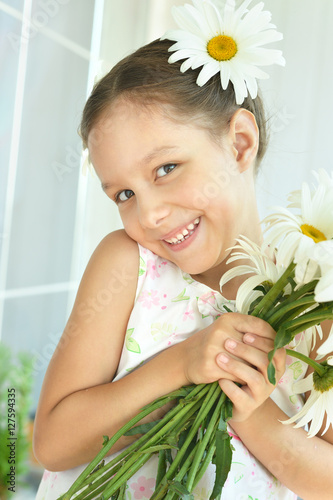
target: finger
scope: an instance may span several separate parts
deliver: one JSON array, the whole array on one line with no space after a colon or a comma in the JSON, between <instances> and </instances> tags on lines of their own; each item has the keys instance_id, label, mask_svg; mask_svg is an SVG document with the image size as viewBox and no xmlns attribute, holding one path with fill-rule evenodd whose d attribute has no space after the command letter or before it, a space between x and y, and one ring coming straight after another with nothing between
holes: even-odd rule
<instances>
[{"instance_id":1,"label":"finger","mask_svg":"<svg viewBox=\"0 0 333 500\"><path fill-rule=\"evenodd\" d=\"M269 384L267 377L267 369L263 368L266 373L264 373L258 370L254 367L237 360L225 353L222 353L217 356L217 361L220 367L225 371L232 375L236 378L242 381L243 384L248 385L255 396L257 396L265 385L268 383Z\"/></svg>"},{"instance_id":2,"label":"finger","mask_svg":"<svg viewBox=\"0 0 333 500\"><path fill-rule=\"evenodd\" d=\"M243 342L246 344L256 348L268 354L274 347L274 340L265 337L261 337L253 334L248 334L248 333L243 336Z\"/></svg>"},{"instance_id":3,"label":"finger","mask_svg":"<svg viewBox=\"0 0 333 500\"><path fill-rule=\"evenodd\" d=\"M261 372L267 378L267 369L269 362L268 355L267 353L272 349L269 349L266 351L259 349L251 345L247 345L242 342L238 342L233 339L227 339L224 346L227 351L236 359L241 359L246 363L253 366ZM265 339L258 339L261 341Z\"/></svg>"},{"instance_id":4,"label":"finger","mask_svg":"<svg viewBox=\"0 0 333 500\"><path fill-rule=\"evenodd\" d=\"M284 348L279 348L281 349L277 350L273 358L273 364L275 368L276 374L276 380L279 381L285 372L286 368L286 349Z\"/></svg>"},{"instance_id":5,"label":"finger","mask_svg":"<svg viewBox=\"0 0 333 500\"><path fill-rule=\"evenodd\" d=\"M258 338L256 342L260 345L263 342L265 350L258 349L252 345L247 345L241 342L238 342L233 339L227 339L225 343L225 348L231 355L233 359L237 360L242 359L247 364L254 367L262 373L265 378L266 382L268 382L268 377L267 370L269 362L268 354L271 350L270 340ZM276 373L276 380L279 381L285 371L286 365L286 352L284 348L277 350L272 360ZM230 363L229 368L230 370Z\"/></svg>"},{"instance_id":6,"label":"finger","mask_svg":"<svg viewBox=\"0 0 333 500\"><path fill-rule=\"evenodd\" d=\"M242 401L244 404L245 400L248 398L248 394L244 394L244 390L235 383L229 380L223 379L222 379L218 381L218 382L222 390L235 406L240 406Z\"/></svg>"},{"instance_id":7,"label":"finger","mask_svg":"<svg viewBox=\"0 0 333 500\"><path fill-rule=\"evenodd\" d=\"M255 408L256 404L248 391L229 380L222 379L218 381L221 388L225 395L229 398L233 404L233 420L236 416L236 421L237 419L236 414L237 410L242 411L242 408L245 412L245 414L251 413Z\"/></svg>"},{"instance_id":8,"label":"finger","mask_svg":"<svg viewBox=\"0 0 333 500\"><path fill-rule=\"evenodd\" d=\"M270 340L266 338L261 338L255 335L251 334L245 334L243 338L244 343L248 344L268 354L269 352L273 350L274 346L274 341ZM281 348L276 351L272 361L276 371L276 377L278 381L285 371L286 359L286 352L284 348Z\"/></svg>"},{"instance_id":9,"label":"finger","mask_svg":"<svg viewBox=\"0 0 333 500\"><path fill-rule=\"evenodd\" d=\"M233 328L241 333L246 333L253 334L257 335L261 337L266 337L274 340L276 333L274 329L265 321L259 318L252 316L248 315L244 315L240 313L230 313L220 316L231 322Z\"/></svg>"}]
</instances>

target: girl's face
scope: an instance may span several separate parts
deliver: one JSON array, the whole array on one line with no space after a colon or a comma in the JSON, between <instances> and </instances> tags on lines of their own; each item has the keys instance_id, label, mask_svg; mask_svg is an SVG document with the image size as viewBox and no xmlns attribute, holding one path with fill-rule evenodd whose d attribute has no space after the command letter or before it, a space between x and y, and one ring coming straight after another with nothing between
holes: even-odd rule
<instances>
[{"instance_id":1,"label":"girl's face","mask_svg":"<svg viewBox=\"0 0 333 500\"><path fill-rule=\"evenodd\" d=\"M240 233L256 240L257 229L252 230L255 207L252 169L241 172L237 160L237 152L228 134L224 136L221 145L214 142L208 132L193 123L189 124L180 123L168 117L162 107L155 105L147 109L134 104L120 101L114 105L109 113L103 117L91 131L88 142L91 159L107 195L117 203L125 230L131 238L160 256L173 262L186 272L199 277L212 272L219 278L224 270L226 258Z\"/></svg>"}]
</instances>

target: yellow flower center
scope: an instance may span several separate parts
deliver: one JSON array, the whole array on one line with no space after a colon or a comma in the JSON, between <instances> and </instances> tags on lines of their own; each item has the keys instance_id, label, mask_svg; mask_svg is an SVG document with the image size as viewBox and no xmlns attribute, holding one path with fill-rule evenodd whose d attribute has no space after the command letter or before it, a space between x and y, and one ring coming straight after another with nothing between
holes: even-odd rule
<instances>
[{"instance_id":1,"label":"yellow flower center","mask_svg":"<svg viewBox=\"0 0 333 500\"><path fill-rule=\"evenodd\" d=\"M318 229L313 226L306 224L301 225L301 230L303 234L313 239L315 243L320 243L318 242L326 241L327 239L323 233Z\"/></svg>"},{"instance_id":2,"label":"yellow flower center","mask_svg":"<svg viewBox=\"0 0 333 500\"><path fill-rule=\"evenodd\" d=\"M218 61L226 61L232 59L236 54L238 50L235 40L231 37L224 35L218 35L213 38L208 42L207 46L207 50L210 56Z\"/></svg>"}]
</instances>

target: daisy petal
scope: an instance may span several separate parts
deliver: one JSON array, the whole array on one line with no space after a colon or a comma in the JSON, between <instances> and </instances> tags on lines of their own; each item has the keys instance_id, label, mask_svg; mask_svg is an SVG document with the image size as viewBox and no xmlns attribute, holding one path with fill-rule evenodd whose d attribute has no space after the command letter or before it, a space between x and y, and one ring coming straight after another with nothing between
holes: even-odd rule
<instances>
[{"instance_id":1,"label":"daisy petal","mask_svg":"<svg viewBox=\"0 0 333 500\"><path fill-rule=\"evenodd\" d=\"M330 331L330 332L330 333L327 339L317 350L317 354L321 357L323 357L329 354L333 353L333 325Z\"/></svg>"},{"instance_id":2,"label":"daisy petal","mask_svg":"<svg viewBox=\"0 0 333 500\"><path fill-rule=\"evenodd\" d=\"M217 62L218 61L212 61L211 63L207 64L204 65L198 76L197 81L197 85L201 87L202 86L213 76L217 73L219 72L219 66Z\"/></svg>"},{"instance_id":3,"label":"daisy petal","mask_svg":"<svg viewBox=\"0 0 333 500\"><path fill-rule=\"evenodd\" d=\"M282 35L275 30L275 26L271 22L271 14L263 9L262 2L248 10L251 0L244 0L236 10L235 0L228 0L225 4L224 11L220 13L214 3L209 0L192 0L192 4L178 7L174 6L172 12L179 30L170 30L162 38L177 41L169 50L176 53L168 59L170 64L183 59L187 60L181 66L182 71L203 67L197 80L198 86L204 86L219 70L222 89L226 89L230 81L233 85L237 104L241 105L249 93L253 99L258 95L257 79L267 78L267 74L259 71L257 67L270 64L284 64L284 60L280 51L264 48L262 46L281 39ZM218 47L211 52L209 44L216 37L227 37L232 38L236 51L226 52ZM198 52L202 52L199 58ZM211 65L214 59L215 65ZM216 70L216 64L220 66Z\"/></svg>"}]
</instances>

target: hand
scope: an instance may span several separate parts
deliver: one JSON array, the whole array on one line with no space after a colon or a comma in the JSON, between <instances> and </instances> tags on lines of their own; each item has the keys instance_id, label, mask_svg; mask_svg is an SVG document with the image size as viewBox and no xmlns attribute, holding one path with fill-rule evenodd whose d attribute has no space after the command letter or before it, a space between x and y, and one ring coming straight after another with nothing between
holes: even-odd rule
<instances>
[{"instance_id":1,"label":"hand","mask_svg":"<svg viewBox=\"0 0 333 500\"><path fill-rule=\"evenodd\" d=\"M263 336L248 333L244 335L242 341L238 341L234 339L227 339L224 345L226 350L231 354L221 353L218 358L218 362L221 368L226 371L233 377L241 379L243 385L240 387L230 380L225 379L219 380L220 387L230 399L233 403L233 416L231 422L239 422L247 420L269 397L276 386L270 383L267 376L268 358L268 353L273 349L275 333L273 329L268 325ZM273 362L276 372L276 380L279 381L285 371L286 353L284 348L277 350L273 358ZM234 359L235 355L240 359Z\"/></svg>"},{"instance_id":2,"label":"hand","mask_svg":"<svg viewBox=\"0 0 333 500\"><path fill-rule=\"evenodd\" d=\"M180 354L183 360L185 377L189 384L211 383L221 379L226 379L245 384L245 380L234 373L224 366L219 361L219 356L228 351L223 347L227 339L232 339L239 343L243 342L243 336L245 333L254 334L262 338L274 339L275 333L269 324L258 318L238 313L226 313L221 316L210 326L196 333L180 344L179 347L182 350ZM243 358L242 352L238 354L235 350L230 356L242 364L252 363Z\"/></svg>"}]
</instances>

